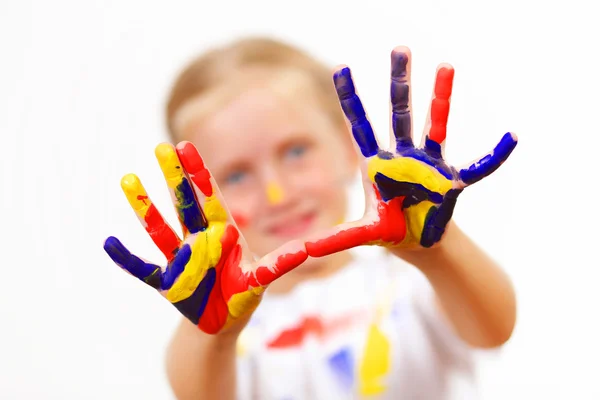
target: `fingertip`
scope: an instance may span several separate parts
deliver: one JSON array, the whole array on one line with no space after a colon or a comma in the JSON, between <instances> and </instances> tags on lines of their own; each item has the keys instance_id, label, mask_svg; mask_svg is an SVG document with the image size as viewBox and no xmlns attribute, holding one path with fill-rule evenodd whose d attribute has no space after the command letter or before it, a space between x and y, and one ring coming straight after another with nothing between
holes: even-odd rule
<instances>
[{"instance_id":1,"label":"fingertip","mask_svg":"<svg viewBox=\"0 0 600 400\"><path fill-rule=\"evenodd\" d=\"M335 76L335 74L340 72L341 70L345 70L346 68L349 72L350 70L350 69L348 65L344 64L337 64L332 70L332 72Z\"/></svg>"},{"instance_id":2,"label":"fingertip","mask_svg":"<svg viewBox=\"0 0 600 400\"><path fill-rule=\"evenodd\" d=\"M123 265L125 260L129 257L129 253L122 243L114 236L110 236L105 240L103 248L112 260L119 265Z\"/></svg>"},{"instance_id":3,"label":"fingertip","mask_svg":"<svg viewBox=\"0 0 600 400\"><path fill-rule=\"evenodd\" d=\"M103 247L106 250L110 248L113 248L118 243L120 244L119 240L115 237L114 236L110 236L104 240Z\"/></svg>"},{"instance_id":4,"label":"fingertip","mask_svg":"<svg viewBox=\"0 0 600 400\"><path fill-rule=\"evenodd\" d=\"M190 147L195 148L194 144L191 142L186 140L184 141L179 141L181 142L177 143L176 148L178 151L183 151L190 148Z\"/></svg>"},{"instance_id":5,"label":"fingertip","mask_svg":"<svg viewBox=\"0 0 600 400\"><path fill-rule=\"evenodd\" d=\"M397 46L392 50L391 55L391 61L392 77L401 77L406 75L411 57L411 53L407 46Z\"/></svg>"},{"instance_id":6,"label":"fingertip","mask_svg":"<svg viewBox=\"0 0 600 400\"><path fill-rule=\"evenodd\" d=\"M126 192L132 191L136 191L140 190L141 182L138 176L132 173L131 173L124 175L121 180L121 188Z\"/></svg>"},{"instance_id":7,"label":"fingertip","mask_svg":"<svg viewBox=\"0 0 600 400\"><path fill-rule=\"evenodd\" d=\"M404 45L398 45L393 48L391 54L393 55L391 56L399 55L403 55L409 58L412 54L410 48Z\"/></svg>"},{"instance_id":8,"label":"fingertip","mask_svg":"<svg viewBox=\"0 0 600 400\"><path fill-rule=\"evenodd\" d=\"M339 98L343 99L347 98L355 94L355 88L353 83L351 71L349 67L345 66L337 70L336 71L333 76L334 84Z\"/></svg>"},{"instance_id":9,"label":"fingertip","mask_svg":"<svg viewBox=\"0 0 600 400\"><path fill-rule=\"evenodd\" d=\"M165 160L172 156L173 153L175 153L174 146L170 143L164 142L159 144L158 144L155 149L155 156L160 160Z\"/></svg>"}]
</instances>

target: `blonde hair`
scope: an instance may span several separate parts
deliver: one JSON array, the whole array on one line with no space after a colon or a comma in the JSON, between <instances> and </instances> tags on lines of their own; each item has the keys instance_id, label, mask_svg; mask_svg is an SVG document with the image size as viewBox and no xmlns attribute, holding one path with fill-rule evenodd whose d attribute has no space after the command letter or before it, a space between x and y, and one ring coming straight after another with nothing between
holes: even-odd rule
<instances>
[{"instance_id":1,"label":"blonde hair","mask_svg":"<svg viewBox=\"0 0 600 400\"><path fill-rule=\"evenodd\" d=\"M345 121L332 81L332 70L303 51L291 45L269 38L256 37L238 40L221 47L210 50L194 60L184 68L175 81L170 92L166 108L167 127L171 139L175 142L181 140L181 129L188 114L193 113L197 118L199 113L208 115L234 96L239 94L250 85L258 85L272 89L277 92L299 97L311 93L322 109L332 120L336 126L344 127Z\"/></svg>"}]
</instances>

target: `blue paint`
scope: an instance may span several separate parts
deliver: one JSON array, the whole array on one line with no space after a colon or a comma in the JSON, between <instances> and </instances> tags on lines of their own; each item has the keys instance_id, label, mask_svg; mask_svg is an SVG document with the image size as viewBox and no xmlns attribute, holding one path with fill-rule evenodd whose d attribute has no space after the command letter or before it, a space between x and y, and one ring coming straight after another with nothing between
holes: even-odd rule
<instances>
[{"instance_id":1,"label":"blue paint","mask_svg":"<svg viewBox=\"0 0 600 400\"><path fill-rule=\"evenodd\" d=\"M377 155L379 159L390 160L395 158L394 154L388 151L382 150L380 150Z\"/></svg>"},{"instance_id":2,"label":"blue paint","mask_svg":"<svg viewBox=\"0 0 600 400\"><path fill-rule=\"evenodd\" d=\"M408 54L397 52L393 52L391 59L391 84L390 93L392 108L392 126L394 134L397 140L396 147L413 147L411 128L411 116L409 108L410 88L407 82L407 72Z\"/></svg>"},{"instance_id":3,"label":"blue paint","mask_svg":"<svg viewBox=\"0 0 600 400\"><path fill-rule=\"evenodd\" d=\"M443 201L443 196L439 193L431 191L420 184L409 182L397 181L379 172L375 176L375 182L383 200L387 201L397 197L405 196L405 200L403 202L403 208L406 208L410 206L427 200L440 205Z\"/></svg>"},{"instance_id":4,"label":"blue paint","mask_svg":"<svg viewBox=\"0 0 600 400\"><path fill-rule=\"evenodd\" d=\"M139 279L156 289L160 288L162 285L162 272L159 266L145 262L136 256L130 253L124 245L115 237L110 237L105 241L104 248L111 259L118 265Z\"/></svg>"},{"instance_id":5,"label":"blue paint","mask_svg":"<svg viewBox=\"0 0 600 400\"><path fill-rule=\"evenodd\" d=\"M410 147L404 147L400 148L397 148L397 151L400 156L410 157L423 162L433 167L445 177L450 180L453 180L457 175L457 174L454 168L446 164L446 162L441 158L432 157L429 153L421 149Z\"/></svg>"},{"instance_id":6,"label":"blue paint","mask_svg":"<svg viewBox=\"0 0 600 400\"><path fill-rule=\"evenodd\" d=\"M167 290L171 288L175 281L180 275L184 270L190 258L192 253L190 245L186 243L180 249L175 257L167 267L163 275L161 288L163 290Z\"/></svg>"},{"instance_id":7,"label":"blue paint","mask_svg":"<svg viewBox=\"0 0 600 400\"><path fill-rule=\"evenodd\" d=\"M334 73L334 84L339 98L340 104L347 118L351 124L353 135L364 157L370 157L378 153L378 147L372 127L366 117L366 114L360 99L356 93L349 68L346 67Z\"/></svg>"},{"instance_id":8,"label":"blue paint","mask_svg":"<svg viewBox=\"0 0 600 400\"><path fill-rule=\"evenodd\" d=\"M441 150L442 152L441 146L440 144L430 139L428 135L427 134L425 141L425 147L424 149L427 154L431 157L435 159L441 159L442 157Z\"/></svg>"},{"instance_id":9,"label":"blue paint","mask_svg":"<svg viewBox=\"0 0 600 400\"><path fill-rule=\"evenodd\" d=\"M471 166L460 171L460 177L462 181L469 185L474 183L493 173L508 157L517 145L517 142L510 133L506 133L502 138L491 154L486 155L478 161L472 164Z\"/></svg>"},{"instance_id":10,"label":"blue paint","mask_svg":"<svg viewBox=\"0 0 600 400\"><path fill-rule=\"evenodd\" d=\"M352 388L354 381L354 362L350 348L342 348L342 349L328 358L328 363L343 388L349 390Z\"/></svg>"},{"instance_id":11,"label":"blue paint","mask_svg":"<svg viewBox=\"0 0 600 400\"><path fill-rule=\"evenodd\" d=\"M181 220L190 233L194 234L203 230L205 226L204 219L197 201L192 187L188 179L184 178L180 184L176 187L175 194L177 201L177 210Z\"/></svg>"},{"instance_id":12,"label":"blue paint","mask_svg":"<svg viewBox=\"0 0 600 400\"><path fill-rule=\"evenodd\" d=\"M425 225L421 237L420 244L424 247L428 248L432 246L440 240L444 233L445 229L451 218L459 195L462 191L462 189L451 189L446 194L442 203L439 207L431 207L425 219Z\"/></svg>"},{"instance_id":13,"label":"blue paint","mask_svg":"<svg viewBox=\"0 0 600 400\"><path fill-rule=\"evenodd\" d=\"M182 314L196 325L198 324L199 320L203 313L214 285L216 278L216 268L209 268L204 277L190 297L173 304Z\"/></svg>"}]
</instances>

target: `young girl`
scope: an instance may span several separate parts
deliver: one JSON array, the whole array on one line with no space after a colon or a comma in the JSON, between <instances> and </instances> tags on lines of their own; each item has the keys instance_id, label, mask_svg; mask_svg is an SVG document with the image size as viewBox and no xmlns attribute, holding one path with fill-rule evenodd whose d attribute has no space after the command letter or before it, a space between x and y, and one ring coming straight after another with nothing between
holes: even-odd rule
<instances>
[{"instance_id":1,"label":"young girl","mask_svg":"<svg viewBox=\"0 0 600 400\"><path fill-rule=\"evenodd\" d=\"M496 170L516 145L516 137L507 133L493 152L465 169L450 167L442 157L453 75L452 66L440 65L422 145L413 145L410 97L410 51L403 47L392 51L392 149L380 149L346 67L331 71L298 49L276 41L257 38L238 41L211 51L192 62L176 80L168 102L167 115L170 138L180 145L160 144L155 151L172 195L183 229L183 240L165 223L135 175L125 175L121 185L138 216L169 262L166 269L134 257L116 238L108 238L104 248L117 264L160 291L184 316L168 350L167 367L170 383L179 399L321 399L362 398L419 399L470 398L476 395L470 381L472 348L496 348L510 338L515 322L515 297L510 282L496 264L450 219L460 191ZM360 166L365 190L366 212L360 221L342 224L347 212L347 187Z\"/></svg>"}]
</instances>

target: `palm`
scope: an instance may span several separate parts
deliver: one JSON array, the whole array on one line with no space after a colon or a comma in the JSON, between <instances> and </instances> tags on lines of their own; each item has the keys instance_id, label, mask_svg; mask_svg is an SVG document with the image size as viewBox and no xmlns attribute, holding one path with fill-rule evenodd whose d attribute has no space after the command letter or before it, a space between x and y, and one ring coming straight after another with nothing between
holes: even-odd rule
<instances>
[{"instance_id":1,"label":"palm","mask_svg":"<svg viewBox=\"0 0 600 400\"><path fill-rule=\"evenodd\" d=\"M366 214L360 221L339 225L332 233L306 243L310 256L321 256L363 244L376 244L392 247L431 247L442 239L446 227L452 216L458 195L467 187L494 172L508 157L517 144L516 136L507 132L493 151L476 162L464 168L455 168L446 162L443 156L454 71L450 65L443 65L438 68L434 92L423 142L420 147L415 147L413 142L410 97L410 52L404 48L392 51L391 85L392 131L391 143L395 146L387 151L381 149L355 89L349 68L342 68L334 74L334 81L343 111L351 124L353 136L362 157L362 169L366 198Z\"/></svg>"},{"instance_id":2,"label":"palm","mask_svg":"<svg viewBox=\"0 0 600 400\"><path fill-rule=\"evenodd\" d=\"M156 154L171 192L184 235L182 241L156 209L152 203L138 178L132 174L124 176L122 186L131 205L152 239L167 259L166 268L147 262L132 254L116 238L111 237L106 240L104 247L112 260L124 269L157 290L187 318L205 332L213 334L226 330L242 323L258 305L263 291L273 280L299 265L307 258L304 245L298 242L291 242L258 261L253 259L243 238L229 214L215 183L194 146L190 142L179 145L176 152L172 145L164 144L158 146Z\"/></svg>"}]
</instances>

